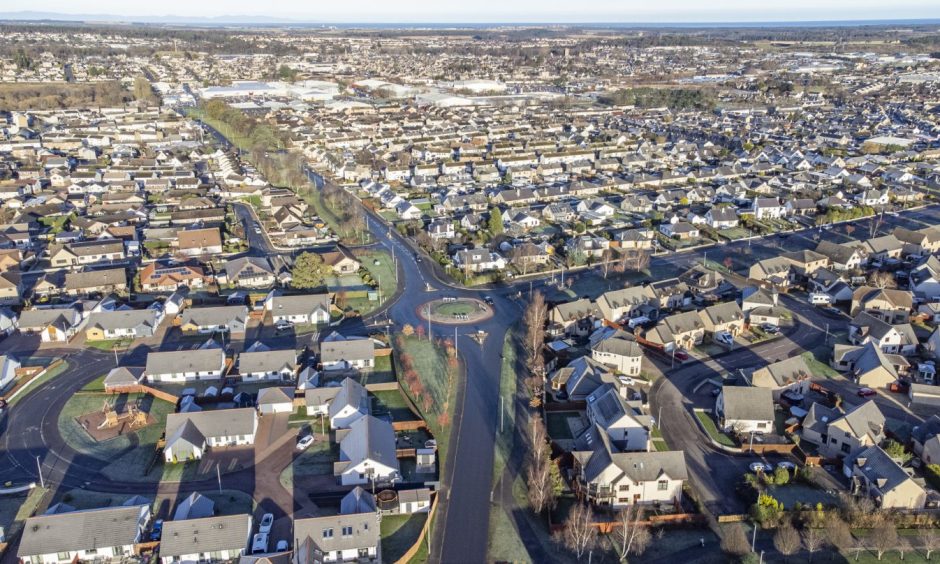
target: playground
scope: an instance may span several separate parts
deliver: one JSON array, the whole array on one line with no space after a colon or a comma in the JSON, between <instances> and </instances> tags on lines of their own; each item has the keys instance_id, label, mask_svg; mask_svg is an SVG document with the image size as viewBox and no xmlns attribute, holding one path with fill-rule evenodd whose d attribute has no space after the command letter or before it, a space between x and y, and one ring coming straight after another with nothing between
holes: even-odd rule
<instances>
[{"instance_id":1,"label":"playground","mask_svg":"<svg viewBox=\"0 0 940 564\"><path fill-rule=\"evenodd\" d=\"M83 428L88 435L97 442L104 442L126 434L132 431L137 431L155 423L157 419L146 410L140 397L132 401L119 403L111 399L104 399L100 409L75 417L76 423Z\"/></svg>"},{"instance_id":2,"label":"playground","mask_svg":"<svg viewBox=\"0 0 940 564\"><path fill-rule=\"evenodd\" d=\"M419 317L425 320L429 318L433 323L448 324L468 324L477 323L493 317L493 311L491 307L482 301L474 298L463 298L445 297L430 301L420 306L417 311Z\"/></svg>"}]
</instances>

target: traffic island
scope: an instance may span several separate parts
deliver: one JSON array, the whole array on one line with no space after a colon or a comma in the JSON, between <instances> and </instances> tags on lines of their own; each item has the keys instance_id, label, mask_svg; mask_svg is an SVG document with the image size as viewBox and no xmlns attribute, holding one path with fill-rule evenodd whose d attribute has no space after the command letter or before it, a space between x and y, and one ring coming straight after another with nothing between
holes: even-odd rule
<instances>
[{"instance_id":1,"label":"traffic island","mask_svg":"<svg viewBox=\"0 0 940 564\"><path fill-rule=\"evenodd\" d=\"M454 325L463 325L479 323L490 319L494 313L492 307L480 300L473 298L449 298L445 297L427 302L417 308L417 314L424 322L430 319L431 323Z\"/></svg>"}]
</instances>

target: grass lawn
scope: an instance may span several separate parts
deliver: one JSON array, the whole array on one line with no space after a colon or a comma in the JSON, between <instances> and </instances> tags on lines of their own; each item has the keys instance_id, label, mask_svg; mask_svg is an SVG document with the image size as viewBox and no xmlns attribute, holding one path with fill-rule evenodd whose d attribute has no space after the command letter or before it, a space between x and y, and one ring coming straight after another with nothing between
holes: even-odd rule
<instances>
[{"instance_id":1,"label":"grass lawn","mask_svg":"<svg viewBox=\"0 0 940 564\"><path fill-rule=\"evenodd\" d=\"M45 494L49 491L37 486L26 493L0 497L0 526L4 530L7 541L17 536L26 519L33 515Z\"/></svg>"},{"instance_id":2,"label":"grass lawn","mask_svg":"<svg viewBox=\"0 0 940 564\"><path fill-rule=\"evenodd\" d=\"M731 228L719 230L718 231L719 236L729 240L736 240L751 236L751 232L746 229L742 227L734 227L736 228Z\"/></svg>"},{"instance_id":3,"label":"grass lawn","mask_svg":"<svg viewBox=\"0 0 940 564\"><path fill-rule=\"evenodd\" d=\"M422 401L415 401L415 405L418 407L437 441L440 459L445 461L449 438L449 424L443 429L437 419L442 414L447 414L447 420L452 419L454 406L453 398L455 383L448 373L446 353L442 347L425 339L413 336L401 338L402 349L398 349L398 339L392 340L396 347L397 362L396 371L400 380L405 376L400 363L403 354L410 355L415 370L424 388L424 393L430 397L430 409L425 412ZM403 388L410 395L407 385L403 383Z\"/></svg>"},{"instance_id":4,"label":"grass lawn","mask_svg":"<svg viewBox=\"0 0 940 564\"><path fill-rule=\"evenodd\" d=\"M298 195L311 204L320 218L324 220L334 234L338 236L344 241L351 244L366 244L371 242L371 236L365 228L359 234L353 231L344 226L343 221L326 203L323 198L321 190L313 186L310 190L306 190L302 192L298 192Z\"/></svg>"},{"instance_id":5,"label":"grass lawn","mask_svg":"<svg viewBox=\"0 0 940 564\"><path fill-rule=\"evenodd\" d=\"M396 562L415 544L428 517L428 513L417 513L413 514L383 516L381 523L381 545L383 561Z\"/></svg>"},{"instance_id":6,"label":"grass lawn","mask_svg":"<svg viewBox=\"0 0 940 564\"><path fill-rule=\"evenodd\" d=\"M372 412L375 416L389 414L393 421L410 421L418 418L411 410L400 392L396 390L394 391L383 391L373 392Z\"/></svg>"},{"instance_id":7,"label":"grass lawn","mask_svg":"<svg viewBox=\"0 0 940 564\"><path fill-rule=\"evenodd\" d=\"M817 359L813 352L804 352L802 355L804 358L808 367L814 376L820 378L825 378L830 379L840 377L840 373L825 363Z\"/></svg>"},{"instance_id":8,"label":"grass lawn","mask_svg":"<svg viewBox=\"0 0 940 564\"><path fill-rule=\"evenodd\" d=\"M354 254L361 264L380 285L382 302L396 292L398 285L393 262L390 254L384 251L373 251L359 251Z\"/></svg>"},{"instance_id":9,"label":"grass lawn","mask_svg":"<svg viewBox=\"0 0 940 564\"><path fill-rule=\"evenodd\" d=\"M549 412L547 415L547 427L549 435L552 439L561 440L572 439L574 438L572 430L568 420L574 419L579 420L578 424L580 427L580 415L575 412Z\"/></svg>"},{"instance_id":10,"label":"grass lawn","mask_svg":"<svg viewBox=\"0 0 940 564\"><path fill-rule=\"evenodd\" d=\"M496 484L503 472L514 446L515 418L515 397L518 387L518 380L516 370L516 340L511 336L504 341L503 356L500 380L500 391L501 405L503 412L500 420L503 428L497 428L494 456L493 477L493 483Z\"/></svg>"},{"instance_id":11,"label":"grass lawn","mask_svg":"<svg viewBox=\"0 0 940 564\"><path fill-rule=\"evenodd\" d=\"M120 350L128 348L135 340L131 338L122 338L124 339L101 340L86 340L86 346L108 352L112 351L116 349Z\"/></svg>"},{"instance_id":12,"label":"grass lawn","mask_svg":"<svg viewBox=\"0 0 940 564\"><path fill-rule=\"evenodd\" d=\"M83 392L98 392L102 393L105 391L103 382L107 375L102 375L85 385L82 389Z\"/></svg>"},{"instance_id":13,"label":"grass lawn","mask_svg":"<svg viewBox=\"0 0 940 564\"><path fill-rule=\"evenodd\" d=\"M293 491L293 477L314 476L333 476L333 463L339 459L339 445L329 440L322 440L318 438L310 447L298 455L289 466L284 469L280 476L280 481L283 487L289 491Z\"/></svg>"},{"instance_id":14,"label":"grass lawn","mask_svg":"<svg viewBox=\"0 0 940 564\"><path fill-rule=\"evenodd\" d=\"M489 531L489 543L487 557L487 562L507 562L520 563L531 562L527 551L511 519L503 507L495 505L490 508Z\"/></svg>"},{"instance_id":15,"label":"grass lawn","mask_svg":"<svg viewBox=\"0 0 940 564\"><path fill-rule=\"evenodd\" d=\"M730 437L719 430L711 414L701 411L696 411L695 414L713 440L724 446L733 447L737 447L738 446Z\"/></svg>"},{"instance_id":16,"label":"grass lawn","mask_svg":"<svg viewBox=\"0 0 940 564\"><path fill-rule=\"evenodd\" d=\"M463 315L472 313L477 310L476 304L467 302L457 301L458 302L439 303L433 308L433 312L435 315L444 316Z\"/></svg>"},{"instance_id":17,"label":"grass lawn","mask_svg":"<svg viewBox=\"0 0 940 564\"><path fill-rule=\"evenodd\" d=\"M27 385L23 387L19 393L13 398L7 401L10 406L16 405L18 401L27 395L29 389L40 386L60 375L68 370L69 366L68 362L64 361L52 369L45 370L47 371L40 376L32 379ZM24 361L23 366L28 366Z\"/></svg>"},{"instance_id":18,"label":"grass lawn","mask_svg":"<svg viewBox=\"0 0 940 564\"><path fill-rule=\"evenodd\" d=\"M372 378L369 379L374 382L389 381L395 381L391 355L387 355L385 356L376 356L374 360L375 365L372 371Z\"/></svg>"}]
</instances>

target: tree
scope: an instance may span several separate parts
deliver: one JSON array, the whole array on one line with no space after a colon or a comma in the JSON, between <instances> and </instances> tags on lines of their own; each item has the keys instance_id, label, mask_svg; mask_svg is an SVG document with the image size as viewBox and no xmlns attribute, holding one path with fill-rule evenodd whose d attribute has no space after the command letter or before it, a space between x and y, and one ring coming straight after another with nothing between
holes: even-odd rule
<instances>
[{"instance_id":1,"label":"tree","mask_svg":"<svg viewBox=\"0 0 940 564\"><path fill-rule=\"evenodd\" d=\"M893 275L889 272L875 271L868 276L868 284L873 287L883 289L887 288L892 289L897 287L897 283Z\"/></svg>"},{"instance_id":2,"label":"tree","mask_svg":"<svg viewBox=\"0 0 940 564\"><path fill-rule=\"evenodd\" d=\"M882 517L877 525L872 529L871 536L871 541L876 552L878 560L881 560L885 552L893 548L897 547L899 538L897 530L895 526L889 519Z\"/></svg>"},{"instance_id":3,"label":"tree","mask_svg":"<svg viewBox=\"0 0 940 564\"><path fill-rule=\"evenodd\" d=\"M560 474L557 469L557 465L551 460L551 449L548 443L548 437L547 430L542 420L536 417L532 419L532 427L530 437L531 444L530 455L526 473L530 505L535 513L541 513L554 507L557 497L558 489L556 480L560 480Z\"/></svg>"},{"instance_id":4,"label":"tree","mask_svg":"<svg viewBox=\"0 0 940 564\"><path fill-rule=\"evenodd\" d=\"M845 521L836 515L830 515L827 519L825 527L826 537L829 543L838 551L845 551L851 548L853 540L849 526Z\"/></svg>"},{"instance_id":5,"label":"tree","mask_svg":"<svg viewBox=\"0 0 940 564\"><path fill-rule=\"evenodd\" d=\"M931 559L932 552L940 548L940 540L935 529L931 527L926 527L918 529L917 536L920 545L925 554L927 560Z\"/></svg>"},{"instance_id":6,"label":"tree","mask_svg":"<svg viewBox=\"0 0 940 564\"><path fill-rule=\"evenodd\" d=\"M777 530L773 538L774 547L783 555L786 562L790 556L794 554L800 549L801 543L801 539L799 534L789 521L785 521Z\"/></svg>"},{"instance_id":7,"label":"tree","mask_svg":"<svg viewBox=\"0 0 940 564\"><path fill-rule=\"evenodd\" d=\"M574 554L579 561L595 544L598 531L592 524L592 512L589 506L583 503L577 503L570 510L564 525L557 538L563 546Z\"/></svg>"},{"instance_id":8,"label":"tree","mask_svg":"<svg viewBox=\"0 0 940 564\"><path fill-rule=\"evenodd\" d=\"M617 531L617 538L619 542L617 549L621 560L626 561L628 554L640 555L644 553L650 544L652 536L647 525L643 523L644 513L642 506L634 504L621 509L618 514L619 529Z\"/></svg>"},{"instance_id":9,"label":"tree","mask_svg":"<svg viewBox=\"0 0 940 564\"><path fill-rule=\"evenodd\" d=\"M525 330L525 337L524 346L529 358L536 354L541 354L541 348L544 341L544 332L548 314L544 296L540 291L535 291L532 296L530 301L526 308L523 319Z\"/></svg>"},{"instance_id":10,"label":"tree","mask_svg":"<svg viewBox=\"0 0 940 564\"><path fill-rule=\"evenodd\" d=\"M802 537L803 545L809 554L809 560L811 563L814 553L822 548L825 543L825 537L820 530L816 528L809 527L804 530Z\"/></svg>"},{"instance_id":11,"label":"tree","mask_svg":"<svg viewBox=\"0 0 940 564\"><path fill-rule=\"evenodd\" d=\"M721 540L721 549L726 553L732 556L740 557L750 552L750 544L743 527L740 523L734 523L724 528Z\"/></svg>"},{"instance_id":12,"label":"tree","mask_svg":"<svg viewBox=\"0 0 940 564\"><path fill-rule=\"evenodd\" d=\"M903 463L911 458L911 454L907 452L903 444L902 444L897 441L889 439L885 444L884 450L890 457Z\"/></svg>"},{"instance_id":13,"label":"tree","mask_svg":"<svg viewBox=\"0 0 940 564\"><path fill-rule=\"evenodd\" d=\"M492 207L489 211L489 216L487 224L487 227L492 237L503 233L503 224L502 217L497 207Z\"/></svg>"},{"instance_id":14,"label":"tree","mask_svg":"<svg viewBox=\"0 0 940 564\"><path fill-rule=\"evenodd\" d=\"M304 252L295 259L291 274L292 279L291 283L294 288L301 289L308 289L320 287L324 284L325 277L330 274L332 269L324 263L322 258L318 253Z\"/></svg>"}]
</instances>

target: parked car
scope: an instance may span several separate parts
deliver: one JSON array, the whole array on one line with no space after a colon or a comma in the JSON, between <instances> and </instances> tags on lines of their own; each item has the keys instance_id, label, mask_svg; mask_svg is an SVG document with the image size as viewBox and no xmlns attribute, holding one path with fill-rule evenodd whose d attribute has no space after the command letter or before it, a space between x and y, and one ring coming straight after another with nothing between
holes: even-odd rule
<instances>
[{"instance_id":1,"label":"parked car","mask_svg":"<svg viewBox=\"0 0 940 564\"><path fill-rule=\"evenodd\" d=\"M158 541L161 539L163 526L164 522L162 519L157 519L153 524L150 534L150 541Z\"/></svg>"},{"instance_id":2,"label":"parked car","mask_svg":"<svg viewBox=\"0 0 940 564\"><path fill-rule=\"evenodd\" d=\"M872 389L867 387L862 387L857 392L858 397L870 397L876 395L876 391Z\"/></svg>"},{"instance_id":3,"label":"parked car","mask_svg":"<svg viewBox=\"0 0 940 564\"><path fill-rule=\"evenodd\" d=\"M730 332L724 331L719 331L714 334L715 341L719 343L728 346L732 346L734 343L734 339Z\"/></svg>"},{"instance_id":4,"label":"parked car","mask_svg":"<svg viewBox=\"0 0 940 564\"><path fill-rule=\"evenodd\" d=\"M780 331L778 326L770 323L764 323L759 326L761 330L767 333L772 335L776 335Z\"/></svg>"},{"instance_id":5,"label":"parked car","mask_svg":"<svg viewBox=\"0 0 940 564\"><path fill-rule=\"evenodd\" d=\"M262 554L268 552L268 543L269 537L268 533L258 533L254 535L252 543L252 554Z\"/></svg>"},{"instance_id":6,"label":"parked car","mask_svg":"<svg viewBox=\"0 0 940 564\"><path fill-rule=\"evenodd\" d=\"M267 534L270 533L273 524L274 518L273 514L269 513L265 513L262 518L259 524L259 533Z\"/></svg>"},{"instance_id":7,"label":"parked car","mask_svg":"<svg viewBox=\"0 0 940 564\"><path fill-rule=\"evenodd\" d=\"M308 435L303 437L297 442L296 449L300 451L306 450L308 448L314 443L314 435Z\"/></svg>"},{"instance_id":8,"label":"parked car","mask_svg":"<svg viewBox=\"0 0 940 564\"><path fill-rule=\"evenodd\" d=\"M494 301L492 297L487 295L483 297L483 301L487 304L489 305L493 305L494 303Z\"/></svg>"},{"instance_id":9,"label":"parked car","mask_svg":"<svg viewBox=\"0 0 940 564\"><path fill-rule=\"evenodd\" d=\"M293 327L293 322L286 320L280 320L275 325L275 329L278 331L286 331Z\"/></svg>"},{"instance_id":10,"label":"parked car","mask_svg":"<svg viewBox=\"0 0 940 564\"><path fill-rule=\"evenodd\" d=\"M791 471L795 470L796 466L793 462L787 461L782 461L776 464L777 468L782 468L786 470Z\"/></svg>"},{"instance_id":11,"label":"parked car","mask_svg":"<svg viewBox=\"0 0 940 564\"><path fill-rule=\"evenodd\" d=\"M288 544L287 540L281 540L277 541L275 552L286 552L288 549Z\"/></svg>"},{"instance_id":12,"label":"parked car","mask_svg":"<svg viewBox=\"0 0 940 564\"><path fill-rule=\"evenodd\" d=\"M823 314L830 317L839 318L843 317L843 312L837 308L830 306L825 307L821 307L820 310Z\"/></svg>"},{"instance_id":13,"label":"parked car","mask_svg":"<svg viewBox=\"0 0 940 564\"><path fill-rule=\"evenodd\" d=\"M772 464L759 461L757 461L750 464L749 467L750 470L755 473L769 472L773 471L774 466Z\"/></svg>"}]
</instances>

